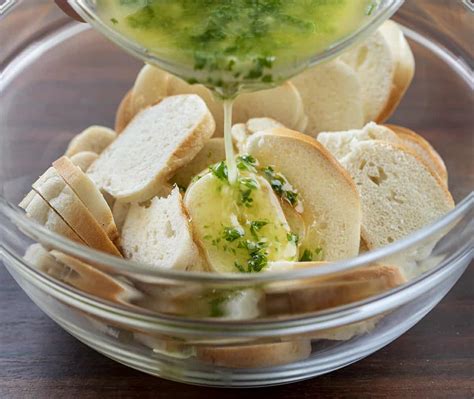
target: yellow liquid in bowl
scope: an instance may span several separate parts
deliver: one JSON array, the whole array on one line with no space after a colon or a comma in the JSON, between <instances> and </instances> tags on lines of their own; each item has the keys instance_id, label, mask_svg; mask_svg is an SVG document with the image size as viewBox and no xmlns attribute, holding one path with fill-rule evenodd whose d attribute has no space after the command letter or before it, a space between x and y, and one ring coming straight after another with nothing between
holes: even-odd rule
<instances>
[{"instance_id":1,"label":"yellow liquid in bowl","mask_svg":"<svg viewBox=\"0 0 474 399\"><path fill-rule=\"evenodd\" d=\"M285 80L303 67L313 57L354 32L367 22L376 6L374 0L234 0L224 1L192 0L97 0L97 11L103 21L121 34L145 48L147 52L175 65L186 66L186 76L181 76L192 83L202 83L228 97L236 94L242 86L268 86Z\"/></svg>"}]
</instances>

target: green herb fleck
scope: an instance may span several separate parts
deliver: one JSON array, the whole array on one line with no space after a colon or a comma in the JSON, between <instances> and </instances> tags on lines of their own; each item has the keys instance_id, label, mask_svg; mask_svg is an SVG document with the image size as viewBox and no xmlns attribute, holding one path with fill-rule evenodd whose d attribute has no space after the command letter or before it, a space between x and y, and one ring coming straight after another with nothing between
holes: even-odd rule
<instances>
[{"instance_id":1,"label":"green herb fleck","mask_svg":"<svg viewBox=\"0 0 474 399\"><path fill-rule=\"evenodd\" d=\"M299 239L299 238L298 234L290 232L291 233L287 233L287 236L288 242L291 242L295 244L296 245L298 245Z\"/></svg>"},{"instance_id":2,"label":"green herb fleck","mask_svg":"<svg viewBox=\"0 0 474 399\"><path fill-rule=\"evenodd\" d=\"M223 181L228 182L228 171L226 163L223 161L209 167L210 170L214 176Z\"/></svg>"},{"instance_id":3,"label":"green herb fleck","mask_svg":"<svg viewBox=\"0 0 474 399\"><path fill-rule=\"evenodd\" d=\"M237 158L237 168L240 170L246 170L252 172L256 172L257 161L256 160L253 156L249 155L243 155L238 157Z\"/></svg>"},{"instance_id":4,"label":"green herb fleck","mask_svg":"<svg viewBox=\"0 0 474 399\"><path fill-rule=\"evenodd\" d=\"M115 18L111 18L110 20L114 25L117 24L118 24L118 20Z\"/></svg>"},{"instance_id":5,"label":"green herb fleck","mask_svg":"<svg viewBox=\"0 0 474 399\"><path fill-rule=\"evenodd\" d=\"M228 298L221 296L222 297L217 297L209 301L210 311L210 317L220 317L224 316L225 312L222 308L222 304L226 302Z\"/></svg>"},{"instance_id":6,"label":"green herb fleck","mask_svg":"<svg viewBox=\"0 0 474 399\"><path fill-rule=\"evenodd\" d=\"M258 238L258 233L262 228L268 224L268 222L266 221L261 220L257 220L255 221L251 221L250 224L250 229L251 233L254 237Z\"/></svg>"},{"instance_id":7,"label":"green herb fleck","mask_svg":"<svg viewBox=\"0 0 474 399\"><path fill-rule=\"evenodd\" d=\"M244 236L245 234L244 230L240 227L225 227L224 230L223 237L226 241L231 242L232 242Z\"/></svg>"},{"instance_id":8,"label":"green herb fleck","mask_svg":"<svg viewBox=\"0 0 474 399\"><path fill-rule=\"evenodd\" d=\"M313 259L313 254L310 250L306 249L305 249L302 255L299 260L301 262L312 261Z\"/></svg>"}]
</instances>

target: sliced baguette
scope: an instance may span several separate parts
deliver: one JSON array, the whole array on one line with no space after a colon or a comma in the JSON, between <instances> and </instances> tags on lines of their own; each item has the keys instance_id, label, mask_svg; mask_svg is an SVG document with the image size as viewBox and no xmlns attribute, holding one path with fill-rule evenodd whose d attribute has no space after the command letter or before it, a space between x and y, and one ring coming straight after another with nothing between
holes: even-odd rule
<instances>
[{"instance_id":1,"label":"sliced baguette","mask_svg":"<svg viewBox=\"0 0 474 399\"><path fill-rule=\"evenodd\" d=\"M271 118L263 117L261 118L254 118L250 119L245 123L239 123L232 126L231 132L234 143L240 153L245 153L245 143L248 137L256 132L274 128L284 128L285 126L279 122Z\"/></svg>"},{"instance_id":2,"label":"sliced baguette","mask_svg":"<svg viewBox=\"0 0 474 399\"><path fill-rule=\"evenodd\" d=\"M53 162L53 166L59 174L79 198L101 226L112 241L115 241L119 235L112 213L106 201L92 180L66 157L64 156Z\"/></svg>"},{"instance_id":3,"label":"sliced baguette","mask_svg":"<svg viewBox=\"0 0 474 399\"><path fill-rule=\"evenodd\" d=\"M372 265L328 276L307 279L298 281L271 283L265 287L266 297L267 314L292 314L319 311L349 304L380 294L405 283L407 280L399 268L395 266L381 265ZM307 261L291 264L287 270L294 270L299 268L312 267L319 263L307 264ZM274 269L282 270L281 266Z\"/></svg>"},{"instance_id":4,"label":"sliced baguette","mask_svg":"<svg viewBox=\"0 0 474 399\"><path fill-rule=\"evenodd\" d=\"M250 93L244 93L236 98L233 111L233 123L244 123L253 118L270 118L291 129L295 129L296 127L301 125L301 120L305 120L305 110L302 98L294 83L287 82L282 85L274 88Z\"/></svg>"},{"instance_id":5,"label":"sliced baguette","mask_svg":"<svg viewBox=\"0 0 474 399\"><path fill-rule=\"evenodd\" d=\"M94 217L79 198L57 172L55 168L51 167L33 184L33 188L64 220L75 233L89 246L116 256L122 256L118 250Z\"/></svg>"},{"instance_id":6,"label":"sliced baguette","mask_svg":"<svg viewBox=\"0 0 474 399\"><path fill-rule=\"evenodd\" d=\"M356 71L361 83L364 102L364 109L365 121L375 121L381 123L389 117L400 101L411 82L414 74L414 58L401 30L394 21L386 21L379 29L364 42L343 54L340 59L352 67Z\"/></svg>"},{"instance_id":7,"label":"sliced baguette","mask_svg":"<svg viewBox=\"0 0 474 399\"><path fill-rule=\"evenodd\" d=\"M268 117L279 121L286 126L293 128L305 126L306 116L304 112L304 106L300 95L297 89L289 81L281 86L261 91L241 94L234 103L232 119L234 123L247 122L249 119L257 117ZM176 77L171 77L168 92L169 95L183 94L197 94L204 100L214 117L216 122L216 136L223 136L224 116L222 103L217 101L209 90L204 85L191 85Z\"/></svg>"},{"instance_id":8,"label":"sliced baguette","mask_svg":"<svg viewBox=\"0 0 474 399\"><path fill-rule=\"evenodd\" d=\"M105 191L122 202L140 202L145 201L164 191L167 181L175 172L195 157L214 133L215 124L211 114L202 100L197 95L180 95L166 98L159 104L141 111L132 121L122 133L100 156L89 169L88 174L101 190Z\"/></svg>"},{"instance_id":9,"label":"sliced baguette","mask_svg":"<svg viewBox=\"0 0 474 399\"><path fill-rule=\"evenodd\" d=\"M362 128L364 124L364 115L361 84L357 75L353 69L341 61L336 60L312 68L295 77L292 81L300 93L304 106L304 110L308 118L307 128L303 132L315 137L321 131L340 131L350 129ZM290 127L276 115L277 120Z\"/></svg>"},{"instance_id":10,"label":"sliced baguette","mask_svg":"<svg viewBox=\"0 0 474 399\"><path fill-rule=\"evenodd\" d=\"M106 127L100 126L91 126L73 138L69 144L65 155L69 157L81 152L86 151L95 152L93 153L99 154L116 139L117 135L115 131Z\"/></svg>"},{"instance_id":11,"label":"sliced baguette","mask_svg":"<svg viewBox=\"0 0 474 399\"><path fill-rule=\"evenodd\" d=\"M84 242L63 219L42 197L32 190L28 195L28 201L21 202L20 205L26 212L27 216L39 223L49 230L79 243L84 244Z\"/></svg>"},{"instance_id":12,"label":"sliced baguette","mask_svg":"<svg viewBox=\"0 0 474 399\"><path fill-rule=\"evenodd\" d=\"M212 165L225 159L224 138L213 138L204 144L204 146L198 154L186 165L179 169L173 178L173 181L181 187L186 188L191 183L192 179Z\"/></svg>"},{"instance_id":13,"label":"sliced baguette","mask_svg":"<svg viewBox=\"0 0 474 399\"><path fill-rule=\"evenodd\" d=\"M375 31L367 40L343 53L339 58L356 71L362 86L362 96L364 104L364 121L375 121L387 105L392 89L392 84L397 62L396 57L392 52L389 44L380 31Z\"/></svg>"},{"instance_id":14,"label":"sliced baguette","mask_svg":"<svg viewBox=\"0 0 474 399\"><path fill-rule=\"evenodd\" d=\"M132 107L131 103L133 94L131 89L125 95L119 105L117 109L115 120L114 130L119 134L122 132L133 118L134 115L132 111Z\"/></svg>"},{"instance_id":15,"label":"sliced baguette","mask_svg":"<svg viewBox=\"0 0 474 399\"><path fill-rule=\"evenodd\" d=\"M393 54L395 55L396 62L395 71L392 80L392 89L388 100L385 107L375 120L379 123L385 122L392 114L396 109L409 87L413 79L415 72L415 59L412 51L406 39L400 26L394 21L389 20L382 24L379 30L389 44Z\"/></svg>"},{"instance_id":16,"label":"sliced baguette","mask_svg":"<svg viewBox=\"0 0 474 399\"><path fill-rule=\"evenodd\" d=\"M197 359L203 362L222 367L237 368L261 368L274 367L303 360L309 357L311 353L311 342L308 340L294 340L294 341L246 345L214 347L196 347L196 353Z\"/></svg>"},{"instance_id":17,"label":"sliced baguette","mask_svg":"<svg viewBox=\"0 0 474 399\"><path fill-rule=\"evenodd\" d=\"M171 96L176 95L193 94L198 96L205 102L215 121L215 137L223 137L224 113L223 104L215 99L211 91L201 84L190 84L175 76L171 75L169 80L168 89L168 95Z\"/></svg>"},{"instance_id":18,"label":"sliced baguette","mask_svg":"<svg viewBox=\"0 0 474 399\"><path fill-rule=\"evenodd\" d=\"M184 209L179 189L175 187L167 198L153 198L147 208L136 204L131 205L122 229L121 246L126 257L135 261L147 264L153 267L181 270L199 270L203 263L198 248L194 243L187 215Z\"/></svg>"},{"instance_id":19,"label":"sliced baguette","mask_svg":"<svg viewBox=\"0 0 474 399\"><path fill-rule=\"evenodd\" d=\"M50 254L56 262L62 266L62 271L54 277L80 290L89 294L114 303L130 304L130 302L141 297L141 295L138 291L128 284L115 278L80 260L56 250L52 250Z\"/></svg>"},{"instance_id":20,"label":"sliced baguette","mask_svg":"<svg viewBox=\"0 0 474 399\"><path fill-rule=\"evenodd\" d=\"M430 143L421 136L413 131L407 128L395 125L385 125L390 129L394 131L405 146L418 154L420 158L436 172L443 181L447 184L448 180L448 176L447 169L443 160L436 150L430 145Z\"/></svg>"},{"instance_id":21,"label":"sliced baguette","mask_svg":"<svg viewBox=\"0 0 474 399\"><path fill-rule=\"evenodd\" d=\"M131 115L136 115L142 110L159 102L168 95L168 84L170 77L168 73L156 67L149 65L145 65L138 74L133 87L130 102L130 109Z\"/></svg>"},{"instance_id":22,"label":"sliced baguette","mask_svg":"<svg viewBox=\"0 0 474 399\"><path fill-rule=\"evenodd\" d=\"M443 181L415 154L404 147L391 143L379 141L358 142L349 155L340 161L352 176L359 190L361 197L363 214L362 223L362 236L369 249L380 247L391 243L433 222L453 208L454 204L453 200Z\"/></svg>"},{"instance_id":23,"label":"sliced baguette","mask_svg":"<svg viewBox=\"0 0 474 399\"><path fill-rule=\"evenodd\" d=\"M112 208L112 212L115 223L119 234L121 234L122 229L126 219L128 212L130 208L130 203L124 203L117 201L113 204Z\"/></svg>"},{"instance_id":24,"label":"sliced baguette","mask_svg":"<svg viewBox=\"0 0 474 399\"><path fill-rule=\"evenodd\" d=\"M35 243L28 247L23 258L28 262L35 266L39 270L43 272L56 278L62 274L64 268L41 244Z\"/></svg>"},{"instance_id":25,"label":"sliced baguette","mask_svg":"<svg viewBox=\"0 0 474 399\"><path fill-rule=\"evenodd\" d=\"M389 128L370 122L364 128L338 132L322 132L317 136L317 140L338 160L340 160L350 153L354 145L362 141L375 140L380 140L389 142L400 143L399 137Z\"/></svg>"},{"instance_id":26,"label":"sliced baguette","mask_svg":"<svg viewBox=\"0 0 474 399\"><path fill-rule=\"evenodd\" d=\"M227 226L237 226L242 232L241 238L254 240L249 231L245 232L245 221L262 220L267 222L264 228L259 231L259 240L265 241L273 240L272 245L266 248L266 258L271 261L282 260L293 260L298 256L296 244L288 240L287 235L291 232L280 204L269 183L261 176L253 175L252 178L257 189L252 192L252 207L239 206L238 211L234 211L236 206L235 197L236 190L216 177L212 173L208 173L189 186L185 194L184 203L192 221L192 227L196 241L202 249L210 268L214 271L220 273L236 273L240 271L235 264L240 264L242 268L246 266L249 258L248 251L239 249L235 241L233 251L228 249L229 245L222 238L223 229Z\"/></svg>"},{"instance_id":27,"label":"sliced baguette","mask_svg":"<svg viewBox=\"0 0 474 399\"><path fill-rule=\"evenodd\" d=\"M87 171L92 163L98 158L98 154L88 151L83 151L85 152L80 152L70 157L71 162L75 165L79 167L83 172L87 172Z\"/></svg>"},{"instance_id":28,"label":"sliced baguette","mask_svg":"<svg viewBox=\"0 0 474 399\"><path fill-rule=\"evenodd\" d=\"M305 244L310 245L312 249L318 245L322 248L325 260L336 260L356 256L359 250L361 213L359 194L351 178L324 147L315 140L303 134L286 129L279 128L256 133L249 138L247 144L247 151L257 159L262 167L270 165L274 167L276 171L283 174L298 192L303 202L303 217L307 226Z\"/></svg>"}]
</instances>

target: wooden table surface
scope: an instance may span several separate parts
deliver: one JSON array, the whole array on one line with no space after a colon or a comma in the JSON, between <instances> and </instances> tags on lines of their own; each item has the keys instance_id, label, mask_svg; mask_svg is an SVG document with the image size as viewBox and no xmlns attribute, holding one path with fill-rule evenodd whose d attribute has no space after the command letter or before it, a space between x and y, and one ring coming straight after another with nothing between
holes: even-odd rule
<instances>
[{"instance_id":1,"label":"wooden table surface","mask_svg":"<svg viewBox=\"0 0 474 399\"><path fill-rule=\"evenodd\" d=\"M327 375L291 385L246 391L204 388L175 383L143 374L116 363L86 347L56 325L32 303L0 264L0 398L142 398L151 397L183 399L194 398L240 398L241 396L297 399L323 397L428 398L474 398L474 269L471 265L459 282L443 301L417 325L390 345L358 363ZM449 81L436 81L441 97L444 126L448 126L455 138L448 139L439 121L421 116L434 115L433 110L427 111L427 102L413 95L401 105L400 114L411 127L420 128L448 160L454 196L459 199L473 188L474 171L472 159L472 140L455 140L465 136L466 125L472 127L473 117L467 112L457 112L463 104L448 96L458 82ZM45 118L41 107L47 106L49 96L59 98L67 103L67 92L62 92L62 85L44 92L44 104L27 104L29 112L20 122L41 128ZM102 107L86 108L92 122L111 123L115 105L102 101ZM111 89L116 91L116 99L128 88L132 71L125 71L117 83L109 81ZM45 68L44 87L52 87L48 80L65 80L64 71ZM57 136L65 132L54 121L39 130L47 140L49 135ZM442 75L439 70L426 67L420 62L418 72L433 75L433 80ZM77 121L72 115L66 126L75 132L83 127L84 120ZM81 87L93 91L98 82L92 81L83 82ZM433 7L448 4L445 0L433 2ZM424 87L413 87L414 94ZM468 160L461 164L455 157ZM443 18L450 18L449 14L442 13ZM422 84L416 78L414 86ZM420 112L419 103L425 106Z\"/></svg>"}]
</instances>

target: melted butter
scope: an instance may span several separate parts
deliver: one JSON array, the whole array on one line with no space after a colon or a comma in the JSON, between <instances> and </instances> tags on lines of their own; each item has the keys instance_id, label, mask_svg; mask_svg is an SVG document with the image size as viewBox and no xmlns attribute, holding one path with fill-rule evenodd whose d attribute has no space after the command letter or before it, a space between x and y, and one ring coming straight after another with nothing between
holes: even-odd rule
<instances>
[{"instance_id":1,"label":"melted butter","mask_svg":"<svg viewBox=\"0 0 474 399\"><path fill-rule=\"evenodd\" d=\"M297 245L288 238L291 231L278 200L267 181L263 178L253 173L241 172L238 183L232 185L210 173L206 174L190 186L185 196L185 203L192 221L194 232L200 243L213 270L220 272L257 272L264 269L269 261L284 260L292 261L297 260L298 252ZM251 179L256 183L257 187L251 191L251 202L242 201L242 189L239 184L240 179ZM257 256L252 256L252 251L257 251ZM261 246L260 252L257 246Z\"/></svg>"},{"instance_id":2,"label":"melted butter","mask_svg":"<svg viewBox=\"0 0 474 399\"><path fill-rule=\"evenodd\" d=\"M301 70L311 58L325 50L336 42L350 35L368 22L376 7L377 0L263 0L257 1L239 0L219 1L197 0L96 0L98 14L110 27L132 41L141 45L148 53L164 60L174 72L189 81L202 83L227 96L237 93L241 86L260 87L284 81Z\"/></svg>"}]
</instances>

